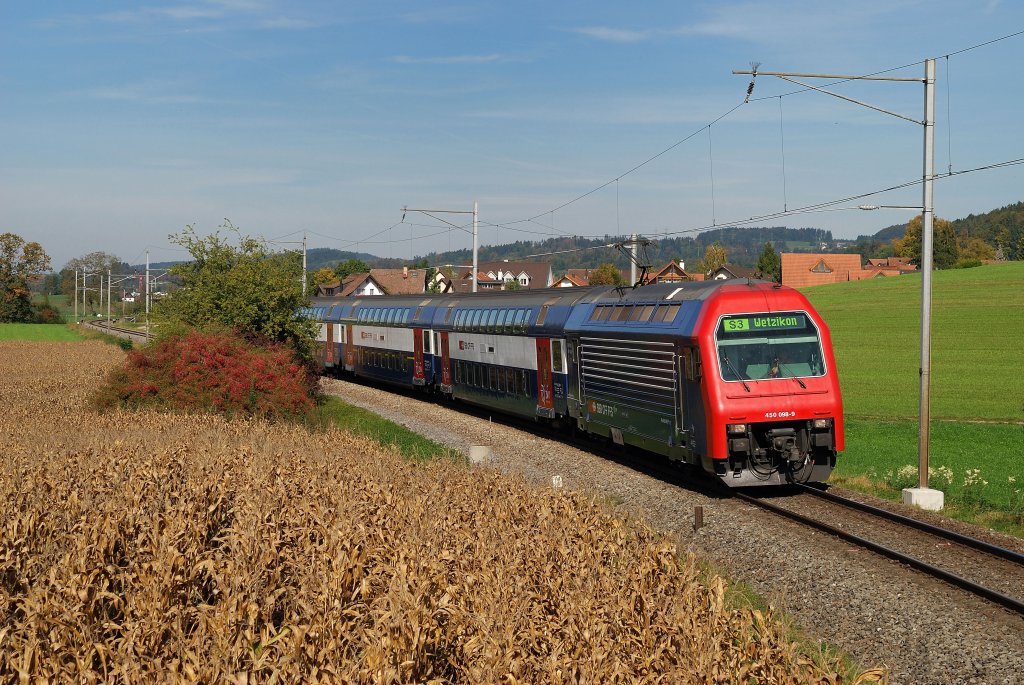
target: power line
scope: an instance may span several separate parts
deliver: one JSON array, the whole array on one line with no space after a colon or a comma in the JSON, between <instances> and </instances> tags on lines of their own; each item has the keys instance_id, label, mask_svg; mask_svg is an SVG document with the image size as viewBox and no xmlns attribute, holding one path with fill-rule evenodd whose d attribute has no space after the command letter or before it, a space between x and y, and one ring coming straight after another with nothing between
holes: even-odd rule
<instances>
[{"instance_id":1,"label":"power line","mask_svg":"<svg viewBox=\"0 0 1024 685\"><path fill-rule=\"evenodd\" d=\"M621 179L635 172L668 153L693 138L707 128L709 132L709 156L710 154L710 127L728 117L738 109L749 102L756 102L778 98L781 106L781 98L814 90L810 88L804 88L781 94L752 98L748 96L733 107L706 124L615 177L555 207L526 218L497 223L488 223L484 225L530 234L552 237L552 233L543 233L515 227L523 223L534 223L549 229L559 236L569 237L571 234L540 224L536 220L572 205L602 190L615 183L617 187ZM806 213L815 211L819 205L812 205L802 209L788 210L786 200L784 196L784 211L761 215L737 222L718 223L712 206L713 220L712 226L695 229L688 229L684 232L706 230L712 228L727 227L741 223ZM914 62L881 70L858 76L836 80L824 85L828 87L897 71L922 64L926 61L919 60ZM945 54L944 58L988 46L998 42L1019 36L1024 35L1024 30L1022 30ZM912 185L921 181L914 181L881 190L845 198L820 205L826 207L832 204L858 199ZM950 171L946 176L969 172L1014 165L1016 161L1010 161L976 169L957 172ZM352 245L373 242L366 240L350 241L347 245ZM397 224L368 237L371 238L393 229ZM341 240L316 234L334 240ZM780 112L780 127L781 125L781 110ZM432 236L420 236L423 238Z\"/></svg>"}]
</instances>

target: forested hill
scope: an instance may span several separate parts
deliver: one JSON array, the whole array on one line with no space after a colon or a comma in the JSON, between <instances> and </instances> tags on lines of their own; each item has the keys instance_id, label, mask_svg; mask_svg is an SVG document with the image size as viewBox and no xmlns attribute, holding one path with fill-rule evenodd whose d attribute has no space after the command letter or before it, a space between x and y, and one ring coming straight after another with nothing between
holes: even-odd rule
<instances>
[{"instance_id":1,"label":"forested hill","mask_svg":"<svg viewBox=\"0 0 1024 685\"><path fill-rule=\"evenodd\" d=\"M979 238L994 247L1002 247L1006 259L1024 260L1024 202L1019 202L979 215L971 214L964 218L955 220L951 224L958 235L964 238Z\"/></svg>"},{"instance_id":2,"label":"forested hill","mask_svg":"<svg viewBox=\"0 0 1024 685\"><path fill-rule=\"evenodd\" d=\"M830 231L815 228L754 227L716 229L693 235L654 237L647 249L648 263L658 269L671 259L682 260L688 269L693 269L709 245L718 242L725 246L729 262L743 266L754 266L766 241L771 241L777 251L808 252L821 250L822 244L832 244L833 238ZM623 236L606 236L599 239L560 237L536 241L523 241L495 246L480 246L479 261L514 260L550 261L554 273L559 274L570 268L594 267L604 262L611 262L622 268L628 268L628 259L619 251L612 247L601 247L627 239ZM448 252L433 252L417 257L416 262L425 260L430 264L470 264L472 257L470 249Z\"/></svg>"},{"instance_id":3,"label":"forested hill","mask_svg":"<svg viewBox=\"0 0 1024 685\"><path fill-rule=\"evenodd\" d=\"M961 244L966 244L971 238L978 238L996 250L1002 248L1004 259L1015 260L1024 260L1024 202L1019 202L978 215L971 214L963 218L951 220L952 227ZM849 250L868 256L881 256L881 250L890 245L893 239L903 238L906 228L906 223L887 227L872 235L861 235Z\"/></svg>"}]
</instances>

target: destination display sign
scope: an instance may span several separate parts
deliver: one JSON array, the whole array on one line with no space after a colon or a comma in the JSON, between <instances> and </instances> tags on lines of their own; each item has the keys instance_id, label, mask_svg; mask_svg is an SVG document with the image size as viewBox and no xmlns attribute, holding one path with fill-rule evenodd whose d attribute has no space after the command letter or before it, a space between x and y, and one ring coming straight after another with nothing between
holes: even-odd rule
<instances>
[{"instance_id":1,"label":"destination display sign","mask_svg":"<svg viewBox=\"0 0 1024 685\"><path fill-rule=\"evenodd\" d=\"M777 315L757 315L729 318L723 320L722 324L724 332L742 332L802 329L806 327L806 316L802 314L779 314Z\"/></svg>"}]
</instances>

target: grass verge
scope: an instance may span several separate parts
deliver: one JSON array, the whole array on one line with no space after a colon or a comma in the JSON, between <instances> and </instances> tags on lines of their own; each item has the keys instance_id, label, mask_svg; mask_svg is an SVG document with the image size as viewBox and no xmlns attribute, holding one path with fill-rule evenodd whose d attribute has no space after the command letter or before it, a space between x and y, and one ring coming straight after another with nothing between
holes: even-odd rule
<instances>
[{"instance_id":1,"label":"grass verge","mask_svg":"<svg viewBox=\"0 0 1024 685\"><path fill-rule=\"evenodd\" d=\"M935 421L931 425L930 451L930 486L945 492L945 515L1019 536L1024 538L1024 467L1016 457L1024 438L1024 425ZM889 421L848 418L846 425L846 451L841 455L831 480L833 484L874 494L895 501L900 500L902 488L917 486L917 456L918 422L909 420Z\"/></svg>"},{"instance_id":2,"label":"grass verge","mask_svg":"<svg viewBox=\"0 0 1024 685\"><path fill-rule=\"evenodd\" d=\"M329 396L314 411L309 420L310 427L316 429L333 426L360 436L371 438L382 446L394 448L402 455L414 461L425 461L437 458L444 458L456 461L465 461L465 457L457 450L442 445L426 438L411 430L359 407L347 403L337 397Z\"/></svg>"},{"instance_id":3,"label":"grass verge","mask_svg":"<svg viewBox=\"0 0 1024 685\"><path fill-rule=\"evenodd\" d=\"M81 333L68 326L53 324L40 324L9 323L0 325L0 340L48 341L53 342L62 342L79 341L85 339Z\"/></svg>"}]
</instances>

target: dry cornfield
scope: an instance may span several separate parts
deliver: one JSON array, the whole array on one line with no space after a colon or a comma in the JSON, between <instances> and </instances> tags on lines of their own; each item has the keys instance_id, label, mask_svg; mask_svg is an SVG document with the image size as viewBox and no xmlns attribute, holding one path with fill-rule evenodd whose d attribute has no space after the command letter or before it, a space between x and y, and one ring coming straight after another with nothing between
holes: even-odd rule
<instances>
[{"instance_id":1,"label":"dry cornfield","mask_svg":"<svg viewBox=\"0 0 1024 685\"><path fill-rule=\"evenodd\" d=\"M124 353L111 345L84 343L0 343L0 502L0 680L31 682L131 682L179 680L246 682L673 683L837 683L836 664L818 665L800 654L771 615L728 608L721 579L703 579L693 558L679 554L670 541L636 521L617 517L583 494L531 489L516 479L447 462L416 464L341 431L313 433L299 426L149 413L87 411L87 395Z\"/></svg>"}]
</instances>

